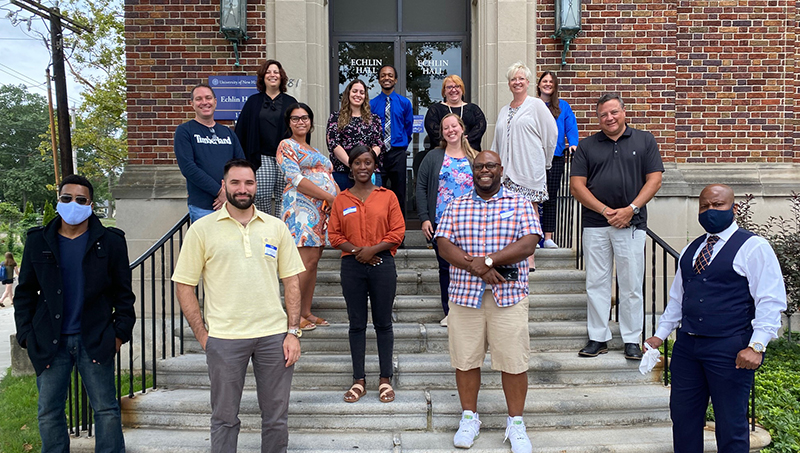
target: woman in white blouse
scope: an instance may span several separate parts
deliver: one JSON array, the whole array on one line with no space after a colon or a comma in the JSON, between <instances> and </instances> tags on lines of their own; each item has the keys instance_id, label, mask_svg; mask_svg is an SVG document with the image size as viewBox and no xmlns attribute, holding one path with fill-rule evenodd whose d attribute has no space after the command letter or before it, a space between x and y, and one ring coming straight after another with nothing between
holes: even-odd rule
<instances>
[{"instance_id":1,"label":"woman in white blouse","mask_svg":"<svg viewBox=\"0 0 800 453\"><path fill-rule=\"evenodd\" d=\"M551 166L553 155L557 140L558 130L555 120L544 102L540 99L528 95L528 88L532 74L529 68L521 62L515 62L507 71L508 84L513 97L512 101L500 110L496 123L494 139L491 149L500 154L504 171L503 185L506 189L518 192L540 209L540 203L548 199L546 171ZM529 260L531 270L535 269L532 256Z\"/></svg>"}]
</instances>

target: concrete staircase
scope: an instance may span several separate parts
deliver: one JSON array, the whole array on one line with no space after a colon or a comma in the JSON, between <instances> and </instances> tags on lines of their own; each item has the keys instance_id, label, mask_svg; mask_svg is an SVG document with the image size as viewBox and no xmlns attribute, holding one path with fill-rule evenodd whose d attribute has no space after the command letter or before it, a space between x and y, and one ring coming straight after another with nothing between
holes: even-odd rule
<instances>
[{"instance_id":1,"label":"concrete staircase","mask_svg":"<svg viewBox=\"0 0 800 453\"><path fill-rule=\"evenodd\" d=\"M295 369L289 413L290 452L450 452L461 411L447 349L447 329L438 325L441 313L436 262L432 249L408 249L397 252L398 294L395 305L394 403L384 404L377 400L378 369L374 333L368 328L367 351L367 395L355 404L343 403L342 396L352 381L347 332L347 315L339 284L339 252L326 249L321 262L314 306L315 313L330 320L333 326L304 333L302 341L303 354ZM531 275L531 298L529 320L532 350L525 418L535 452L671 452L672 446L668 407L669 390L659 382L660 371L643 377L638 371L638 363L624 360L617 330L609 353L596 358L579 358L576 351L586 342L584 273L574 269L574 253L569 250L537 250L537 271ZM123 401L123 420L128 452L192 452L209 450L209 385L205 359L187 328L186 355L157 362L160 388ZM509 442L503 443L506 409L498 372L490 371L488 357L482 370L482 388L478 399L483 432L471 452L510 452ZM238 452L260 452L259 415L252 376L249 372L241 405L242 430ZM754 451L769 443L769 436L759 430L753 440ZM91 451L91 440L73 441L73 451ZM706 451L716 451L712 432L706 432Z\"/></svg>"}]
</instances>

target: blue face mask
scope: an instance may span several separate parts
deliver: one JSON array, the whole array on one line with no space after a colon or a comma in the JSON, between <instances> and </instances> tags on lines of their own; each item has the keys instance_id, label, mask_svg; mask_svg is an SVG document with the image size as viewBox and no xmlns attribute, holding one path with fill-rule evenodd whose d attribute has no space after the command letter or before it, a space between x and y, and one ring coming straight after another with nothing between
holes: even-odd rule
<instances>
[{"instance_id":1,"label":"blue face mask","mask_svg":"<svg viewBox=\"0 0 800 453\"><path fill-rule=\"evenodd\" d=\"M64 222L70 225L77 225L85 221L92 213L92 208L91 203L87 205L81 205L73 201L74 202L66 203L58 202L56 210Z\"/></svg>"},{"instance_id":2,"label":"blue face mask","mask_svg":"<svg viewBox=\"0 0 800 453\"><path fill-rule=\"evenodd\" d=\"M709 209L704 212L699 214L698 217L699 222L708 233L715 234L721 232L730 226L734 220L733 206L728 210L723 210Z\"/></svg>"}]
</instances>

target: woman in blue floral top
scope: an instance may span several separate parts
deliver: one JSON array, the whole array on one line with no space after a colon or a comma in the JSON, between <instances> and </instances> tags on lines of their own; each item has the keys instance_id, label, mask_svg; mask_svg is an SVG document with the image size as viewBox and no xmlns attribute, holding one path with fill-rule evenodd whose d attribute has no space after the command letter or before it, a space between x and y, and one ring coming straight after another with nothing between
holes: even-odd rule
<instances>
[{"instance_id":1,"label":"woman in blue floral top","mask_svg":"<svg viewBox=\"0 0 800 453\"><path fill-rule=\"evenodd\" d=\"M440 130L443 137L438 147L429 152L425 157L420 166L417 179L416 195L419 216L422 223L421 228L429 241L432 239L437 225L449 203L456 198L469 192L473 189L472 163L478 152L471 147L465 134L465 124L459 115L451 113L442 118ZM435 241L432 243L436 252L439 265L439 276L442 306L445 316L439 324L447 326L449 274L449 263L440 257Z\"/></svg>"},{"instance_id":2,"label":"woman in blue floral top","mask_svg":"<svg viewBox=\"0 0 800 453\"><path fill-rule=\"evenodd\" d=\"M364 145L372 149L379 158L378 167L380 167L380 157L383 147L381 124L379 117L370 111L369 100L365 83L358 78L349 83L342 94L340 110L331 114L328 123L326 132L327 144L334 172L333 176L341 191L351 187L354 183L349 168L346 164L350 150L360 144ZM376 178L379 173L379 168L375 172ZM376 181L376 185L380 186L380 181Z\"/></svg>"},{"instance_id":3,"label":"woman in blue floral top","mask_svg":"<svg viewBox=\"0 0 800 453\"><path fill-rule=\"evenodd\" d=\"M280 142L276 155L276 160L285 175L285 188L283 192L282 218L292 234L306 270L299 275L301 295L301 318L300 329L311 330L318 326L327 326L330 324L324 319L311 314L311 307L317 275L317 266L326 242L326 231L332 203L338 192L336 185L331 175L332 167L330 160L310 145L309 141L313 126L313 112L309 106L303 103L296 103L288 107L285 117L286 129L291 132L291 137Z\"/></svg>"}]
</instances>

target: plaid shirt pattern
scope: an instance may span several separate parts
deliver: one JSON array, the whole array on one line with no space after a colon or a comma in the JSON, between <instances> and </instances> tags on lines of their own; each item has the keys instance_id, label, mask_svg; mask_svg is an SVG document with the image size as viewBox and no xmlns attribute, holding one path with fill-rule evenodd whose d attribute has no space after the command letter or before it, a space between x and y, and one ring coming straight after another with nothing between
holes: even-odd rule
<instances>
[{"instance_id":1,"label":"plaid shirt pattern","mask_svg":"<svg viewBox=\"0 0 800 453\"><path fill-rule=\"evenodd\" d=\"M472 256L481 258L489 254L497 252L524 236L533 234L542 235L541 225L531 203L516 193L502 188L490 200L484 200L474 191L457 198L447 207L436 230L435 237L446 238ZM464 307L480 308L482 295L486 288L486 283L478 277L472 275L467 271L450 265L451 280L448 293L451 300ZM519 281L492 285L492 291L497 304L502 307L514 305L528 295L528 260L523 260L515 265L520 270Z\"/></svg>"}]
</instances>

